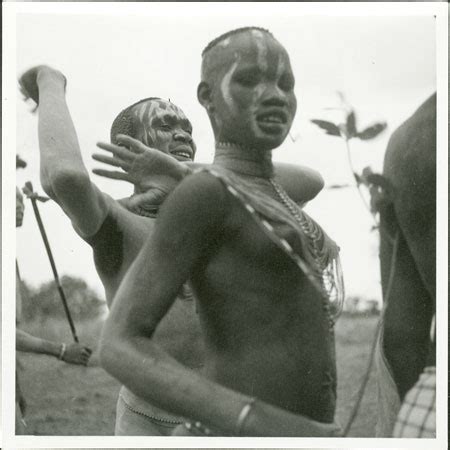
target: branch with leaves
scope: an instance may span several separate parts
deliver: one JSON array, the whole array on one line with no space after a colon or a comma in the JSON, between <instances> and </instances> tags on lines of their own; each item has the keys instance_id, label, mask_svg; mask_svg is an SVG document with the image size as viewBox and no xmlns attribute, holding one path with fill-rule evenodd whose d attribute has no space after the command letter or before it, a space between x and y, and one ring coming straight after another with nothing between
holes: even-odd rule
<instances>
[{"instance_id":1,"label":"branch with leaves","mask_svg":"<svg viewBox=\"0 0 450 450\"><path fill-rule=\"evenodd\" d=\"M380 204L392 194L392 188L389 182L383 175L374 173L369 166L365 167L360 175L355 171L352 159L350 144L350 140L355 139L359 139L365 141L373 139L385 130L387 126L385 122L375 123L361 131L358 130L355 110L346 102L343 95L339 93L346 114L345 123L337 125L332 122L316 119L310 121L326 132L326 134L342 138L346 146L348 162L359 194L364 204L374 221L375 225L373 229L379 228L376 217ZM347 436L350 429L358 412L365 389L370 376L376 344L381 322L379 322L373 341L367 368L356 397L355 403L351 411L350 416L344 430L344 436ZM361 190L362 184L368 189L370 196L370 205L367 201ZM349 186L348 185L333 185L332 188L336 189Z\"/></svg>"},{"instance_id":2,"label":"branch with leaves","mask_svg":"<svg viewBox=\"0 0 450 450\"><path fill-rule=\"evenodd\" d=\"M376 200L380 195L376 195L385 184L385 180L382 175L374 173L369 166L364 168L361 174L358 174L354 168L350 144L350 140L355 139L359 139L365 141L373 139L385 130L388 125L384 122L375 123L360 131L358 130L355 110L349 107L346 117L345 123L335 124L329 121L317 119L313 119L310 121L323 130L327 135L339 137L344 140L347 152L348 163L355 181L355 185L362 200L366 208L373 218L375 223L375 228L379 228L375 216L377 211ZM361 190L361 185L365 185L371 196L370 205ZM343 185L333 185L329 188L337 189L350 186L343 183Z\"/></svg>"}]
</instances>

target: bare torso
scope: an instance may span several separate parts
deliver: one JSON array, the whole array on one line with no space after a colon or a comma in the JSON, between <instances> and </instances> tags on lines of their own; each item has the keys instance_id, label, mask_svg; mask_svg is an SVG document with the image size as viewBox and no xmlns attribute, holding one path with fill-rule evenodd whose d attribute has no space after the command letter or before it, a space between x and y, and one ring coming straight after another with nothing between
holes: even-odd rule
<instances>
[{"instance_id":1,"label":"bare torso","mask_svg":"<svg viewBox=\"0 0 450 450\"><path fill-rule=\"evenodd\" d=\"M116 200L105 195L108 206L108 213L98 232L93 236L84 239L91 245L97 272L104 286L107 303L109 308L122 280L150 234L153 230L155 219L139 216L130 212ZM186 298L181 297L176 300L167 314L159 325L153 337L154 341L180 362L191 368L197 368L202 366L204 355L203 342L195 301L192 297Z\"/></svg>"},{"instance_id":2,"label":"bare torso","mask_svg":"<svg viewBox=\"0 0 450 450\"><path fill-rule=\"evenodd\" d=\"M212 243L201 263L197 267L191 280L199 304L200 314L206 341L206 352L205 375L221 384L288 410L324 422L331 422L334 416L336 379L333 336L329 329L328 318L323 308L322 298L291 259L274 243L270 240L237 199L226 194L225 220L211 239ZM271 225L301 254L301 241L296 231L282 223L272 221ZM274 191L268 185L266 193L274 199Z\"/></svg>"}]
</instances>

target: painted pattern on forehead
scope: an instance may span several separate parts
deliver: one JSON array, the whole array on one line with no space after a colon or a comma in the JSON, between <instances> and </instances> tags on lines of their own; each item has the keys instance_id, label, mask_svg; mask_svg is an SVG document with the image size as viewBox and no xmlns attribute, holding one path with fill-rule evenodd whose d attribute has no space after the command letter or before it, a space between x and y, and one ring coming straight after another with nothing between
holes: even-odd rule
<instances>
[{"instance_id":1,"label":"painted pattern on forehead","mask_svg":"<svg viewBox=\"0 0 450 450\"><path fill-rule=\"evenodd\" d=\"M145 145L152 147L158 140L158 133L167 133L167 131L158 130L153 126L155 119L161 119L163 122L165 116L170 115L176 116L177 119L181 119L188 120L181 109L174 104L167 101L155 99L138 105L132 110L137 120L137 124L140 131L140 138Z\"/></svg>"},{"instance_id":2,"label":"painted pattern on forehead","mask_svg":"<svg viewBox=\"0 0 450 450\"><path fill-rule=\"evenodd\" d=\"M266 38L268 38L266 34L259 30L252 30L252 36L254 37L254 41L256 45L257 53L257 63L258 67L260 67L262 71L266 71L269 65L268 60L268 47Z\"/></svg>"},{"instance_id":3,"label":"painted pattern on forehead","mask_svg":"<svg viewBox=\"0 0 450 450\"><path fill-rule=\"evenodd\" d=\"M227 38L219 42L217 45L224 48L228 47L228 46L230 43L231 42L230 37Z\"/></svg>"},{"instance_id":4,"label":"painted pattern on forehead","mask_svg":"<svg viewBox=\"0 0 450 450\"><path fill-rule=\"evenodd\" d=\"M288 59L286 55L282 54L278 56L277 66L276 75L278 79L282 76L283 72L289 68L290 68L289 60Z\"/></svg>"},{"instance_id":5,"label":"painted pattern on forehead","mask_svg":"<svg viewBox=\"0 0 450 450\"><path fill-rule=\"evenodd\" d=\"M138 105L132 110L134 114L141 123L148 122L155 117L161 117L166 114L170 112L179 117L185 118L185 116L181 109L172 103L161 100L152 100Z\"/></svg>"},{"instance_id":6,"label":"painted pattern on forehead","mask_svg":"<svg viewBox=\"0 0 450 450\"><path fill-rule=\"evenodd\" d=\"M241 54L242 60L250 63L254 61L258 67L262 72L273 72L273 75L279 75L286 67L287 54L285 50L277 40L270 35L263 31L257 30L252 30L248 32L231 37L230 47L234 50L232 56L233 62Z\"/></svg>"}]
</instances>

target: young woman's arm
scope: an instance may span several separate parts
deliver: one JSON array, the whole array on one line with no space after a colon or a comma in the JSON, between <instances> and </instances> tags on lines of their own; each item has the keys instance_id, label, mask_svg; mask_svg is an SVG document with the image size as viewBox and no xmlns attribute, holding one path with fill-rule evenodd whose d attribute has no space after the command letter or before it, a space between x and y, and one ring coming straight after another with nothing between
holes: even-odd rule
<instances>
[{"instance_id":1,"label":"young woman's arm","mask_svg":"<svg viewBox=\"0 0 450 450\"><path fill-rule=\"evenodd\" d=\"M318 423L258 401L252 407L243 430L238 425L238 418L252 399L248 396L231 390L209 380L184 367L153 343L152 336L158 324L172 304L183 283L194 273L197 264L207 259L211 243L219 239L229 205L224 189L218 180L205 173L200 173L186 178L176 189L161 209L154 231L125 277L113 302L113 306L105 325L100 344L100 356L103 367L137 395L168 411L195 421L200 421L207 426L229 434L280 436L309 436L328 435L336 430L334 425Z\"/></svg>"},{"instance_id":2,"label":"young woman's arm","mask_svg":"<svg viewBox=\"0 0 450 450\"><path fill-rule=\"evenodd\" d=\"M100 344L100 356L103 367L138 395L173 413L203 421L210 424L221 423L229 430L247 400L245 396L230 397L228 390L208 381L177 362L153 343L152 335L160 321L171 306L182 285L190 276L199 260L207 255L209 244L219 231L222 225L226 208L225 192L219 181L206 174L197 174L186 178L168 199L161 210L152 234L126 275L113 301L113 305L104 328ZM218 415L211 414L210 408L212 404L221 404L220 411L226 411L228 424L217 408Z\"/></svg>"}]
</instances>

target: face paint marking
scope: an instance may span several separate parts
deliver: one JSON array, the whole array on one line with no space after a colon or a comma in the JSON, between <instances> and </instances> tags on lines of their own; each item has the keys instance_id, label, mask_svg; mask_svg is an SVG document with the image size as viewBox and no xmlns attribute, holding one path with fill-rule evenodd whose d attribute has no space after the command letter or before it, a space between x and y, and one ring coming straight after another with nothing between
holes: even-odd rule
<instances>
[{"instance_id":1,"label":"face paint marking","mask_svg":"<svg viewBox=\"0 0 450 450\"><path fill-rule=\"evenodd\" d=\"M262 71L266 71L268 68L268 49L266 39L266 37L264 33L258 30L253 30L252 33L255 39L254 40L257 47L257 63Z\"/></svg>"},{"instance_id":2,"label":"face paint marking","mask_svg":"<svg viewBox=\"0 0 450 450\"><path fill-rule=\"evenodd\" d=\"M229 37L220 42L219 43L218 45L225 48L230 44L230 39Z\"/></svg>"},{"instance_id":3,"label":"face paint marking","mask_svg":"<svg viewBox=\"0 0 450 450\"><path fill-rule=\"evenodd\" d=\"M136 118L137 117L140 122L143 122L144 113L145 113L147 107L147 103L143 103L139 105L133 110L133 112Z\"/></svg>"},{"instance_id":4,"label":"face paint marking","mask_svg":"<svg viewBox=\"0 0 450 450\"><path fill-rule=\"evenodd\" d=\"M184 114L182 110L172 103L162 100L151 100L138 105L133 110L133 114L136 120L138 129L137 138L146 145L160 150L167 153L172 142L175 129L179 127L189 134L192 134L192 125ZM194 143L191 139L190 144L195 153ZM169 125L168 129L163 125Z\"/></svg>"},{"instance_id":5,"label":"face paint marking","mask_svg":"<svg viewBox=\"0 0 450 450\"><path fill-rule=\"evenodd\" d=\"M221 92L224 100L226 104L230 107L232 107L233 102L230 93L230 85L231 79L239 63L240 58L239 55L236 61L235 61L228 71L223 77L220 87Z\"/></svg>"},{"instance_id":6,"label":"face paint marking","mask_svg":"<svg viewBox=\"0 0 450 450\"><path fill-rule=\"evenodd\" d=\"M152 146L155 140L155 136L153 130L149 125L150 123L150 119L158 108L158 103L155 101L149 101L140 105L134 110L134 114L137 119L140 126L143 130L142 142L148 146Z\"/></svg>"},{"instance_id":7,"label":"face paint marking","mask_svg":"<svg viewBox=\"0 0 450 450\"><path fill-rule=\"evenodd\" d=\"M158 105L160 109L165 110L167 109L167 103L166 103L162 101L158 101Z\"/></svg>"},{"instance_id":8,"label":"face paint marking","mask_svg":"<svg viewBox=\"0 0 450 450\"><path fill-rule=\"evenodd\" d=\"M284 57L280 55L277 59L277 67L276 74L278 80L286 69L286 62Z\"/></svg>"}]
</instances>

